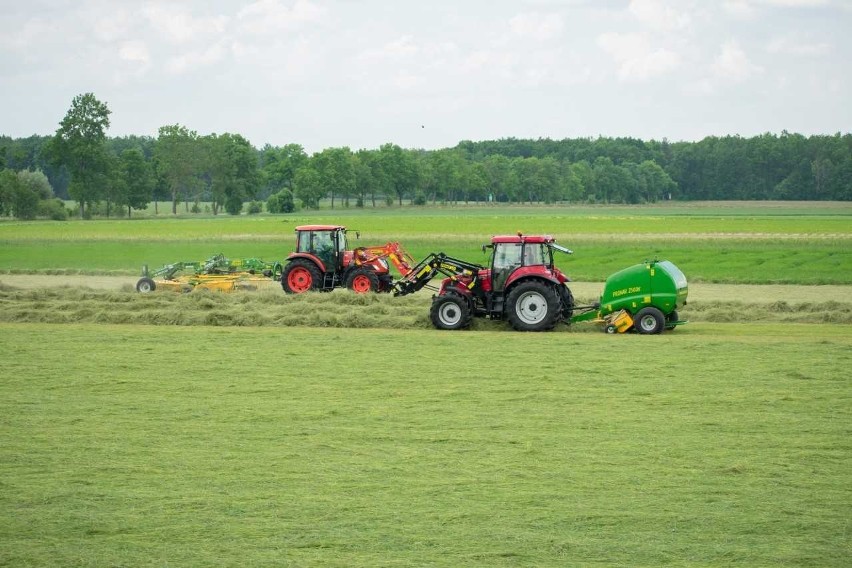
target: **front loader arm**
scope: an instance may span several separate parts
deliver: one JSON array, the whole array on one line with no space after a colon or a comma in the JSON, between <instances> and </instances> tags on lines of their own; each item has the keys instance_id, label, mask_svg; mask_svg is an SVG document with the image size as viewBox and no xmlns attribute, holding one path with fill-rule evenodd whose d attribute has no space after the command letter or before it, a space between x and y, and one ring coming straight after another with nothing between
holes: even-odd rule
<instances>
[{"instance_id":1,"label":"front loader arm","mask_svg":"<svg viewBox=\"0 0 852 568\"><path fill-rule=\"evenodd\" d=\"M398 242L389 242L384 245L373 246L369 247L360 247L354 250L354 261L356 265L370 264L380 259L387 259L395 267L403 278L411 273L414 260Z\"/></svg>"},{"instance_id":2,"label":"front loader arm","mask_svg":"<svg viewBox=\"0 0 852 568\"><path fill-rule=\"evenodd\" d=\"M407 295L418 291L427 286L430 281L439 273L452 279L456 279L463 276L471 277L474 283L480 270L484 269L483 266L450 257L441 251L440 253L431 253L411 269L408 274L393 283L394 296Z\"/></svg>"}]
</instances>

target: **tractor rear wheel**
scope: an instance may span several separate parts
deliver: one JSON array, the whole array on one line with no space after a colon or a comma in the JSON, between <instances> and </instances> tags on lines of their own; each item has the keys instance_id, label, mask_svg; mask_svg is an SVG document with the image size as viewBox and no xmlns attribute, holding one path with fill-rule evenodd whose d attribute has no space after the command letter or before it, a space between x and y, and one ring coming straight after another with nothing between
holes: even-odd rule
<instances>
[{"instance_id":1,"label":"tractor rear wheel","mask_svg":"<svg viewBox=\"0 0 852 568\"><path fill-rule=\"evenodd\" d=\"M634 317L634 329L641 334L658 334L662 332L665 325L665 316L658 308L648 306L638 311Z\"/></svg>"},{"instance_id":2,"label":"tractor rear wheel","mask_svg":"<svg viewBox=\"0 0 852 568\"><path fill-rule=\"evenodd\" d=\"M514 329L520 331L544 331L552 329L562 317L560 294L552 286L541 281L534 280L521 283L515 286L508 295L506 303L507 318Z\"/></svg>"},{"instance_id":3,"label":"tractor rear wheel","mask_svg":"<svg viewBox=\"0 0 852 568\"><path fill-rule=\"evenodd\" d=\"M281 278L282 287L286 293L293 294L297 294L317 289L321 281L321 274L318 268L313 262L303 259L296 259L291 262L284 268Z\"/></svg>"},{"instance_id":4,"label":"tractor rear wheel","mask_svg":"<svg viewBox=\"0 0 852 568\"><path fill-rule=\"evenodd\" d=\"M346 280L345 284L348 289L356 293L360 294L379 291L380 285L378 276L373 270L366 268L357 268L350 273Z\"/></svg>"},{"instance_id":5,"label":"tractor rear wheel","mask_svg":"<svg viewBox=\"0 0 852 568\"><path fill-rule=\"evenodd\" d=\"M152 292L156 289L156 284L152 279L147 277L143 277L137 282L136 287L137 292L141 293L145 293Z\"/></svg>"},{"instance_id":6,"label":"tractor rear wheel","mask_svg":"<svg viewBox=\"0 0 852 568\"><path fill-rule=\"evenodd\" d=\"M468 303L466 299L454 293L434 297L430 312L430 318L433 324L437 329L448 330L455 330L465 328L469 326L471 321L471 311Z\"/></svg>"},{"instance_id":7,"label":"tractor rear wheel","mask_svg":"<svg viewBox=\"0 0 852 568\"><path fill-rule=\"evenodd\" d=\"M572 292L567 286L563 285L559 288L561 297L563 318L570 323L570 320L573 315L573 309L575 304Z\"/></svg>"}]
</instances>

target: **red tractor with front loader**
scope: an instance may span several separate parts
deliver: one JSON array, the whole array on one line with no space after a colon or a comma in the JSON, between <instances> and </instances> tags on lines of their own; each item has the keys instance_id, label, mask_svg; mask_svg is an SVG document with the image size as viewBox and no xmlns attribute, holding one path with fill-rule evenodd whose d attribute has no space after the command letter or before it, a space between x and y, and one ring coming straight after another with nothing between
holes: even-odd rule
<instances>
[{"instance_id":1,"label":"red tractor with front loader","mask_svg":"<svg viewBox=\"0 0 852 568\"><path fill-rule=\"evenodd\" d=\"M531 236L519 234L512 236L496 236L482 249L492 248L491 264L485 266L449 257L443 253L432 253L393 284L395 295L405 295L427 287L435 290L429 317L436 328L450 330L468 327L474 316L508 320L514 329L521 331L550 331L560 320L567 323L589 321L603 323L606 333L622 333L633 330L641 334L657 334L686 323L678 318L677 309L686 305L688 290L686 277L673 263L663 260L646 261L619 271L607 278L600 301L581 306L575 304L573 296L567 285L570 279L556 267L553 260L553 251L571 254L570 250L557 244L552 236ZM430 280L440 274L444 276L438 289L429 285Z\"/></svg>"},{"instance_id":2,"label":"red tractor with front loader","mask_svg":"<svg viewBox=\"0 0 852 568\"><path fill-rule=\"evenodd\" d=\"M571 254L570 250L557 244L550 235L532 236L518 235L496 236L482 249L492 248L491 264L484 266L449 257L443 253L433 253L411 269L409 273L394 283L394 295L406 295L427 287L430 280L439 274L445 275L433 299L430 316L435 327L448 330L468 327L473 316L506 319L518 331L542 331L551 329L560 321L571 318L575 307L572 293L566 284L570 279L554 265L553 251Z\"/></svg>"},{"instance_id":3,"label":"red tractor with front loader","mask_svg":"<svg viewBox=\"0 0 852 568\"><path fill-rule=\"evenodd\" d=\"M298 294L313 290L320 291L329 291L339 287L345 287L357 293L380 292L389 292L392 288L393 279L389 270L392 263L403 278L408 275L414 262L411 256L396 241L377 246L348 248L346 227L338 225L305 225L296 227L297 241L297 250L289 255L281 274L281 283L285 293Z\"/></svg>"}]
</instances>

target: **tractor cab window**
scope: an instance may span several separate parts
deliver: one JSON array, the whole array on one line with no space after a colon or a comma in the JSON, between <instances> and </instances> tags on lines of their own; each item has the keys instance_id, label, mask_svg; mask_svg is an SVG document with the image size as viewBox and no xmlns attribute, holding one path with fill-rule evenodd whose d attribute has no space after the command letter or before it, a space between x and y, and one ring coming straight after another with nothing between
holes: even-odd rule
<instances>
[{"instance_id":1,"label":"tractor cab window","mask_svg":"<svg viewBox=\"0 0 852 568\"><path fill-rule=\"evenodd\" d=\"M498 243L494 245L494 251L492 277L492 283L494 291L501 291L510 274L521 265L522 244L518 243Z\"/></svg>"},{"instance_id":2,"label":"tractor cab window","mask_svg":"<svg viewBox=\"0 0 852 568\"><path fill-rule=\"evenodd\" d=\"M329 231L313 231L312 236L311 251L326 265L327 269L333 269L334 266L335 248L331 232Z\"/></svg>"},{"instance_id":3,"label":"tractor cab window","mask_svg":"<svg viewBox=\"0 0 852 568\"><path fill-rule=\"evenodd\" d=\"M341 230L337 232L337 251L340 255L347 250L347 240L345 231Z\"/></svg>"},{"instance_id":4,"label":"tractor cab window","mask_svg":"<svg viewBox=\"0 0 852 568\"><path fill-rule=\"evenodd\" d=\"M311 252L311 231L300 231L298 234L297 252Z\"/></svg>"},{"instance_id":5,"label":"tractor cab window","mask_svg":"<svg viewBox=\"0 0 852 568\"><path fill-rule=\"evenodd\" d=\"M551 262L551 253L548 247L543 244L526 244L524 248L524 266L539 265L544 265L549 266Z\"/></svg>"}]
</instances>

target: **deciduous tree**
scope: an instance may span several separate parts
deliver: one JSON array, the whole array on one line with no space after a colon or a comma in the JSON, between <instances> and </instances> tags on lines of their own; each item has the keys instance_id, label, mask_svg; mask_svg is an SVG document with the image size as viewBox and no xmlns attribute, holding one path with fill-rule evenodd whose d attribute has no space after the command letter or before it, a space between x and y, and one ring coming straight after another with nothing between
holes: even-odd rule
<instances>
[{"instance_id":1,"label":"deciduous tree","mask_svg":"<svg viewBox=\"0 0 852 568\"><path fill-rule=\"evenodd\" d=\"M141 150L134 148L128 148L123 151L120 156L119 176L121 183L121 190L116 203L127 208L128 217L130 217L132 209L145 209L153 197L154 180L151 169Z\"/></svg>"},{"instance_id":2,"label":"deciduous tree","mask_svg":"<svg viewBox=\"0 0 852 568\"><path fill-rule=\"evenodd\" d=\"M79 203L81 218L84 214L86 205L94 203L101 198L109 181L109 170L110 166L106 149L106 129L110 126L109 116L111 112L105 103L101 102L91 92L75 96L71 105L49 145L48 151L55 162L64 165L70 173L69 196Z\"/></svg>"},{"instance_id":3,"label":"deciduous tree","mask_svg":"<svg viewBox=\"0 0 852 568\"><path fill-rule=\"evenodd\" d=\"M200 186L199 176L203 170L203 156L196 131L192 131L181 125L176 124L160 127L154 150L154 156L157 170L168 186L171 196L173 214L177 213L177 204L181 196L187 196Z\"/></svg>"}]
</instances>

